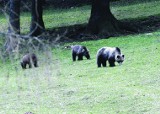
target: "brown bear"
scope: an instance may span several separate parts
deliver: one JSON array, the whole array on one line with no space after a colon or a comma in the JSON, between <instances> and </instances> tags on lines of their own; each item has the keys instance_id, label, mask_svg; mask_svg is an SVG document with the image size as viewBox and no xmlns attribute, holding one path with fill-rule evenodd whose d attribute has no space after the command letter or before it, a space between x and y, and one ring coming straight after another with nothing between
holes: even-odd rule
<instances>
[{"instance_id":1,"label":"brown bear","mask_svg":"<svg viewBox=\"0 0 160 114\"><path fill-rule=\"evenodd\" d=\"M37 57L33 52L32 54L28 53L29 54L24 55L21 61L21 62L22 69L26 69L26 68L28 64L29 68L32 68L32 65L33 63L34 67L38 67L38 62L37 64L38 60Z\"/></svg>"},{"instance_id":2,"label":"brown bear","mask_svg":"<svg viewBox=\"0 0 160 114\"><path fill-rule=\"evenodd\" d=\"M103 67L106 67L106 61L108 61L110 66L112 67L115 66L115 62L118 62L119 64L123 64L122 63L124 60L124 56L121 52L120 48L116 47L103 47L99 49L97 53L97 66L100 67L101 67L101 63Z\"/></svg>"},{"instance_id":3,"label":"brown bear","mask_svg":"<svg viewBox=\"0 0 160 114\"><path fill-rule=\"evenodd\" d=\"M87 46L77 45L73 45L71 46L67 46L64 48L71 48L72 50L72 60L75 61L76 61L76 56L78 56L78 60L83 60L83 56L84 56L88 59L90 59L90 54L87 48L85 47Z\"/></svg>"}]
</instances>

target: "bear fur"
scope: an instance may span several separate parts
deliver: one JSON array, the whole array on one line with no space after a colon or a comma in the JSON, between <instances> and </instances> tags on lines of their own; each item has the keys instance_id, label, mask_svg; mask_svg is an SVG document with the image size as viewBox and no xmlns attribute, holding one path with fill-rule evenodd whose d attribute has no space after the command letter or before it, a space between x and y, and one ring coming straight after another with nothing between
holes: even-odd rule
<instances>
[{"instance_id":1,"label":"bear fur","mask_svg":"<svg viewBox=\"0 0 160 114\"><path fill-rule=\"evenodd\" d=\"M33 67L38 67L38 61L37 57L34 53L30 54L29 53L25 55L24 55L21 61L21 65L22 69L26 69L26 68L28 64L29 68L32 68L32 64L35 66Z\"/></svg>"},{"instance_id":2,"label":"bear fur","mask_svg":"<svg viewBox=\"0 0 160 114\"><path fill-rule=\"evenodd\" d=\"M107 63L106 65L107 60L110 66L111 67L115 66L115 62L118 62L119 64L123 64L122 63L124 60L124 56L121 52L121 50L117 47L103 47L99 49L97 53L97 66L100 67L101 67L101 65L104 67L106 67Z\"/></svg>"},{"instance_id":3,"label":"bear fur","mask_svg":"<svg viewBox=\"0 0 160 114\"><path fill-rule=\"evenodd\" d=\"M67 46L64 48L71 48L72 50L72 60L75 61L76 61L76 57L78 56L78 60L83 60L83 56L84 56L88 59L90 59L90 55L88 49L87 50L86 46L78 45L73 45L71 46Z\"/></svg>"}]
</instances>

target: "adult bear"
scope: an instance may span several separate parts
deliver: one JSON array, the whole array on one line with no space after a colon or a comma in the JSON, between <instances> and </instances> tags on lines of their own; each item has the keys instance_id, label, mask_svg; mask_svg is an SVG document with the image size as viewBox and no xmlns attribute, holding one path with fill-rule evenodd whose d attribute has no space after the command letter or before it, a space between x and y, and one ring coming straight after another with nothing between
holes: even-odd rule
<instances>
[{"instance_id":1,"label":"adult bear","mask_svg":"<svg viewBox=\"0 0 160 114\"><path fill-rule=\"evenodd\" d=\"M122 63L124 60L124 56L121 52L121 50L117 47L103 47L99 49L97 53L97 66L100 67L101 67L101 63L103 67L106 67L106 61L108 61L110 66L112 67L115 66L115 62L118 62L119 64L123 64Z\"/></svg>"},{"instance_id":2,"label":"adult bear","mask_svg":"<svg viewBox=\"0 0 160 114\"><path fill-rule=\"evenodd\" d=\"M71 48L72 50L72 60L75 61L76 61L76 56L78 56L78 60L83 60L83 56L84 56L88 59L90 59L90 55L88 50L85 46L79 45L71 45L73 46L68 46L64 48Z\"/></svg>"},{"instance_id":3,"label":"adult bear","mask_svg":"<svg viewBox=\"0 0 160 114\"><path fill-rule=\"evenodd\" d=\"M27 64L29 67L30 68L32 68L32 65L33 63L34 67L38 67L38 62L37 64L38 60L37 57L33 52L32 54L28 53L29 54L24 55L21 61L21 65L22 69L26 69Z\"/></svg>"}]
</instances>

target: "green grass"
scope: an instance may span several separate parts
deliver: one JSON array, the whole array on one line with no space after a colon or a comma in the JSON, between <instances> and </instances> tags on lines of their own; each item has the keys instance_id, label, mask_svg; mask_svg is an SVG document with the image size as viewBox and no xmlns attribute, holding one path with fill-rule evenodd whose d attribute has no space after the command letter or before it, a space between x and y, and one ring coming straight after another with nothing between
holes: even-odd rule
<instances>
[{"instance_id":1,"label":"green grass","mask_svg":"<svg viewBox=\"0 0 160 114\"><path fill-rule=\"evenodd\" d=\"M44 10L44 15L43 17L46 28L49 29L59 27L72 25L77 24L87 23L90 15L91 6L84 6L82 7L66 9L52 9L50 8L46 10ZM160 4L160 1L158 0L156 1L140 3L138 2L134 4L128 5L127 6L122 4L112 5L111 4L111 9L115 17L120 20L129 19L138 19L145 18L148 16L159 15L160 6L156 4ZM27 33L29 32L31 17L30 18L31 14L28 12L26 12L21 14L21 32L23 33ZM0 25L1 23L0 31L7 32L8 22L6 19L7 16L0 14ZM127 2L123 3L126 4L126 3Z\"/></svg>"},{"instance_id":2,"label":"green grass","mask_svg":"<svg viewBox=\"0 0 160 114\"><path fill-rule=\"evenodd\" d=\"M86 23L88 20L90 13L90 7L88 6L84 6L82 7L70 9L53 9L49 8L48 10L44 10L44 14L43 18L45 25L45 26L47 29L59 27L72 25L77 24ZM30 18L31 14L28 12L26 12L21 14L20 22L21 26L21 31L22 33L26 33L29 32L31 17ZM7 28L8 26L7 22L8 22L5 17L4 15L0 15L1 19L0 17L0 25L1 23L0 31L7 32Z\"/></svg>"},{"instance_id":3,"label":"green grass","mask_svg":"<svg viewBox=\"0 0 160 114\"><path fill-rule=\"evenodd\" d=\"M71 44L78 44L87 45L90 51L91 55L91 60L87 60L72 62L71 58L71 54L70 50L66 50L61 48L53 49L53 56L52 60L44 59L44 56L40 56L40 67L38 68L29 69L24 71L19 67L19 61L15 62L1 66L0 89L1 96L0 99L0 107L1 113L13 114L22 113L29 111L42 114L51 113L78 113L76 114L85 113L91 113L95 114L100 113L158 113L159 111L160 88L159 67L160 63L159 59L160 43L159 41L160 37L158 32L149 35L147 34L106 39L95 41L79 42L75 42ZM101 68L97 68L96 63L96 53L98 49L103 46L116 46L120 47L126 58L122 66L111 67ZM15 68L16 66L18 70L16 72ZM57 57L60 57L58 61L57 62Z\"/></svg>"},{"instance_id":4,"label":"green grass","mask_svg":"<svg viewBox=\"0 0 160 114\"><path fill-rule=\"evenodd\" d=\"M157 114L159 113L160 96L160 78L159 76L160 72L159 68L160 62L159 60L160 56L160 33L158 30L157 32L134 35L123 36L91 41L67 43L65 45L77 44L86 45L90 51L91 56L91 60L87 60L72 62L71 55L71 51L63 48L65 46L58 46L47 53L38 52L39 62L39 67L37 68L22 70L19 63L20 59L15 58L5 61L2 59L0 62L0 114L23 114L26 112L32 112L36 114L57 114L61 113L74 114L80 114L84 113L89 114L125 114L129 113L134 114L150 113ZM83 11L79 8L75 8L66 10L53 10L45 11L44 19L46 23L46 28L58 27L61 26L87 22L87 17L88 19L90 7L86 6L82 7ZM116 65L116 67L97 68L96 61L96 51L103 46L119 46L125 55L125 60L122 66ZM147 16L155 15L159 14L157 2L146 3L147 9L143 9L145 4L137 5L113 7L112 10L115 15L120 19L143 18ZM24 31L28 31L30 17L28 13L23 13L20 21L24 21L22 27ZM6 20L2 17L0 21L2 24L0 30L6 30ZM52 54L50 59L48 55ZM154 10L156 6L157 10ZM132 12L138 12L136 14Z\"/></svg>"},{"instance_id":5,"label":"green grass","mask_svg":"<svg viewBox=\"0 0 160 114\"><path fill-rule=\"evenodd\" d=\"M149 16L160 15L158 11L157 13L157 9L159 12L160 8L159 5L155 5L160 3L160 1L153 1L151 2L144 2L143 4L143 2L139 4L140 3L136 3L131 5L120 7L114 7L113 6L112 11L116 18L121 19L119 20L124 19L141 19L145 18Z\"/></svg>"}]
</instances>

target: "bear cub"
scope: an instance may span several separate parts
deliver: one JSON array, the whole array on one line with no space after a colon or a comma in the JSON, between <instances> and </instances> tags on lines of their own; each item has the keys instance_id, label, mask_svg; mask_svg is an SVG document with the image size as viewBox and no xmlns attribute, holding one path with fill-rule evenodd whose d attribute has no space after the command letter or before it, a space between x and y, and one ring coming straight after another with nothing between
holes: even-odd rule
<instances>
[{"instance_id":1,"label":"bear cub","mask_svg":"<svg viewBox=\"0 0 160 114\"><path fill-rule=\"evenodd\" d=\"M108 60L110 67L111 67L115 66L115 62L117 62L121 65L124 60L124 56L121 52L120 48L116 47L103 47L99 49L97 53L97 66L100 67L101 67L101 65L104 67L106 67L106 63Z\"/></svg>"},{"instance_id":2,"label":"bear cub","mask_svg":"<svg viewBox=\"0 0 160 114\"><path fill-rule=\"evenodd\" d=\"M72 60L75 61L76 61L76 57L78 56L78 60L83 60L83 56L84 56L88 59L90 59L90 55L88 49L87 50L86 46L76 45L71 45L73 46L68 46L64 48L71 48L72 50Z\"/></svg>"},{"instance_id":3,"label":"bear cub","mask_svg":"<svg viewBox=\"0 0 160 114\"><path fill-rule=\"evenodd\" d=\"M26 69L26 68L28 64L29 68L32 68L32 64L35 66L33 67L38 67L38 62L37 64L38 60L37 57L33 52L32 54L28 53L29 54L24 55L21 61L21 65L22 69Z\"/></svg>"}]
</instances>

